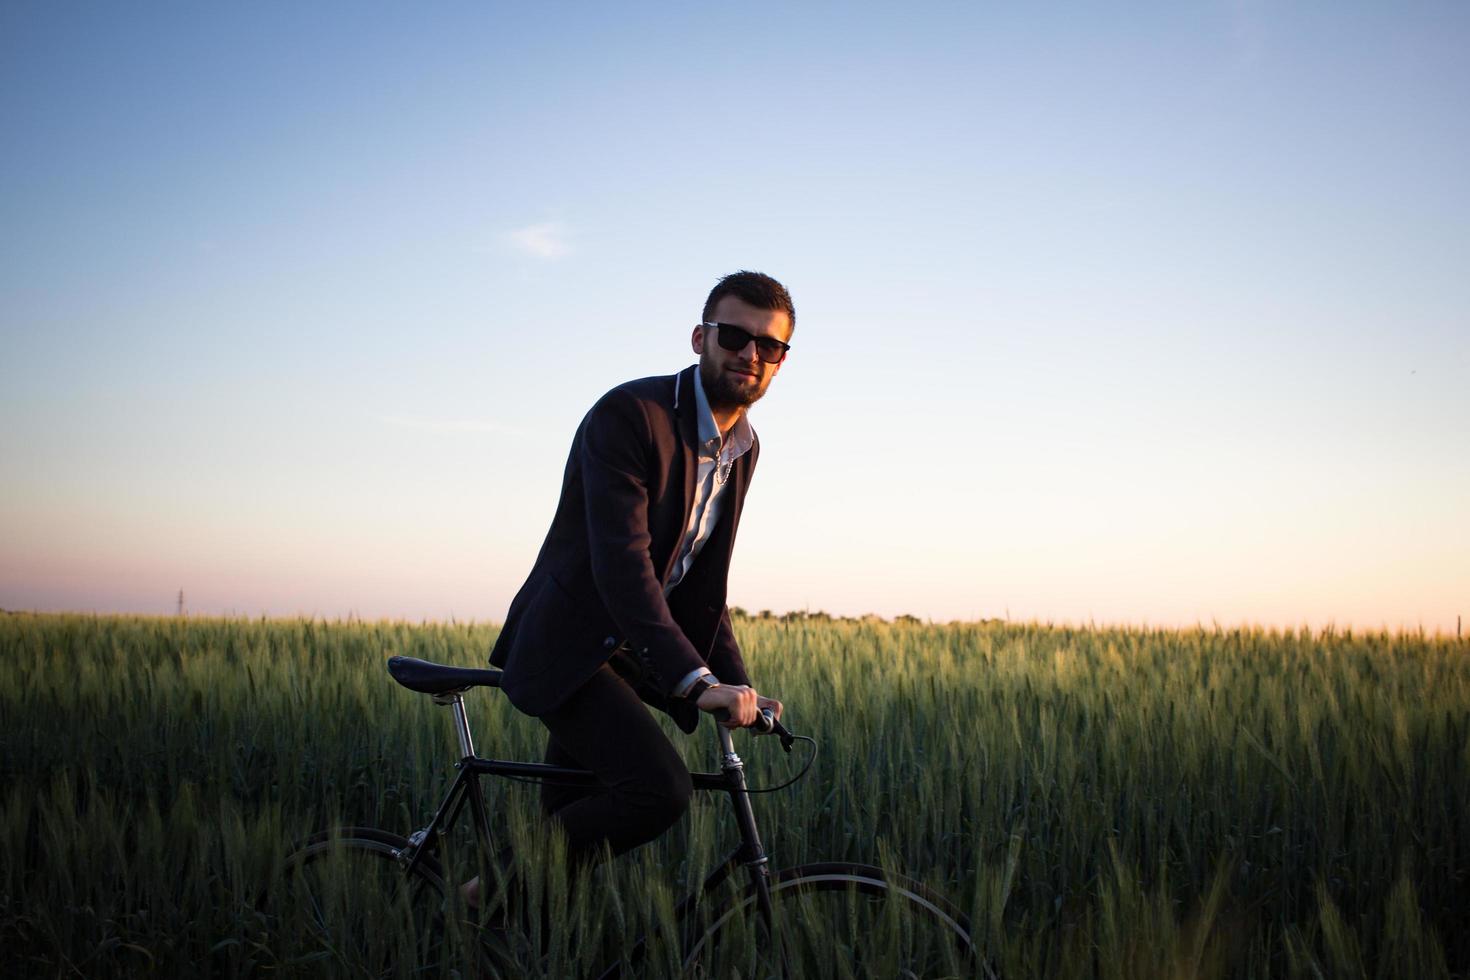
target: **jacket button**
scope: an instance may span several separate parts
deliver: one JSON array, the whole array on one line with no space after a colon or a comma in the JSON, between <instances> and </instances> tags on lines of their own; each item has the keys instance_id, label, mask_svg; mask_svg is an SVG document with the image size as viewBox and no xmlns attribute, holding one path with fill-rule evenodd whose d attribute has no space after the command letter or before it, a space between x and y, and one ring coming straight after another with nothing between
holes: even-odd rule
<instances>
[{"instance_id":1,"label":"jacket button","mask_svg":"<svg viewBox=\"0 0 1470 980\"><path fill-rule=\"evenodd\" d=\"M609 636L603 640L603 648L610 650L617 646L617 641L615 637Z\"/></svg>"}]
</instances>

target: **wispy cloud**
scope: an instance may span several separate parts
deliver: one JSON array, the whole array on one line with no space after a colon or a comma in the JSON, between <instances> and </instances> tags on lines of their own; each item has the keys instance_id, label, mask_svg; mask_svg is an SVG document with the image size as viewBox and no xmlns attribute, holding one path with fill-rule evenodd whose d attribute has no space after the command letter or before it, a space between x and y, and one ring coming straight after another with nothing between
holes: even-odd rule
<instances>
[{"instance_id":1,"label":"wispy cloud","mask_svg":"<svg viewBox=\"0 0 1470 980\"><path fill-rule=\"evenodd\" d=\"M507 232L504 237L508 244L526 254L543 259L556 259L569 254L571 250L568 241L568 231L561 222L547 222L527 226Z\"/></svg>"},{"instance_id":2,"label":"wispy cloud","mask_svg":"<svg viewBox=\"0 0 1470 980\"><path fill-rule=\"evenodd\" d=\"M441 433L475 433L524 434L525 429L488 420L464 419L438 419L397 415L378 415L378 421L395 428L422 432Z\"/></svg>"}]
</instances>

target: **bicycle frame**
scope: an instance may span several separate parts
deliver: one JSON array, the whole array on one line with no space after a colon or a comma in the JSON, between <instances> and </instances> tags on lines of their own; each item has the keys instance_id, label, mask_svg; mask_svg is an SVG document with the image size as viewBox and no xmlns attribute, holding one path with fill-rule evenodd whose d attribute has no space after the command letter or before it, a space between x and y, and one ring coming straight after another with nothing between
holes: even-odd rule
<instances>
[{"instance_id":1,"label":"bicycle frame","mask_svg":"<svg viewBox=\"0 0 1470 980\"><path fill-rule=\"evenodd\" d=\"M410 834L408 850L398 858L410 874L457 822L468 804L481 854L491 854L490 822L479 780L481 776L501 776L571 785L596 785L591 771L544 764L480 758L475 753L461 691L432 696L436 703L452 707L462 756L455 766L458 774L427 826ZM730 728L716 724L721 753L721 772L690 772L694 790L727 793L735 812L741 843L707 875L701 885L677 904L673 912L680 923L698 906L700 900L724 883L741 866L747 867L762 919L770 926L773 915L770 891L769 859L764 850L747 789L743 762L735 751ZM635 961L646 945L642 938L634 946ZM615 965L602 976L607 977L619 975Z\"/></svg>"}]
</instances>

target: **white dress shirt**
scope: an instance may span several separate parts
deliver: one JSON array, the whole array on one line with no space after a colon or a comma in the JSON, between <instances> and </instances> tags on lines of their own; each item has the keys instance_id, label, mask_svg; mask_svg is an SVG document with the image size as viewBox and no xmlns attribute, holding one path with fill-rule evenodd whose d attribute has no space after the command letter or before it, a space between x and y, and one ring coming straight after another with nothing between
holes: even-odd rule
<instances>
[{"instance_id":1,"label":"white dress shirt","mask_svg":"<svg viewBox=\"0 0 1470 980\"><path fill-rule=\"evenodd\" d=\"M683 579L717 525L726 499L726 484L734 462L754 445L754 432L744 411L727 434L722 438L709 405L698 370L695 370L693 387L698 428L696 455L697 464L694 495L688 525L682 538L671 575L663 590L666 598ZM675 686L674 696L683 696L699 677L715 678L707 668L701 667L691 672ZM675 403L677 407L680 395L676 381Z\"/></svg>"}]
</instances>

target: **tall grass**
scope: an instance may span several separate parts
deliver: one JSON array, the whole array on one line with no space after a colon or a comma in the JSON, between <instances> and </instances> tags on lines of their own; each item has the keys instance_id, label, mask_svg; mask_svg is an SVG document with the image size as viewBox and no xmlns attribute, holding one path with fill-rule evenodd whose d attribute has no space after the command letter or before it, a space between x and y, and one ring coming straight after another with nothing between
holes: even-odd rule
<instances>
[{"instance_id":1,"label":"tall grass","mask_svg":"<svg viewBox=\"0 0 1470 980\"><path fill-rule=\"evenodd\" d=\"M998 623L949 625L737 620L736 629L757 682L786 702L792 725L821 739L821 755L806 781L755 801L767 847L778 865L841 859L890 863L942 892L970 915L993 963L1007 977L1470 976L1470 645L1441 637L1327 631L1076 629ZM256 902L291 842L328 825L367 824L405 834L422 825L446 788L456 744L447 712L392 683L381 665L393 653L480 666L496 629L469 625L16 615L0 616L0 838L0 964L9 976L330 974L333 962L288 963ZM529 974L574 975L627 953L629 938L668 918L673 904L734 842L722 801L700 797L690 817L666 838L568 888L557 871L544 879L559 910L544 947L520 964ZM468 698L479 751L504 758L540 758L542 731L491 691ZM559 867L530 786L485 782L497 831L543 864ZM767 741L742 744L753 784L782 782L795 763ZM694 768L714 767L708 728L676 739ZM461 851L449 877L474 873L474 857ZM650 972L672 963L672 951L656 945Z\"/></svg>"}]
</instances>

